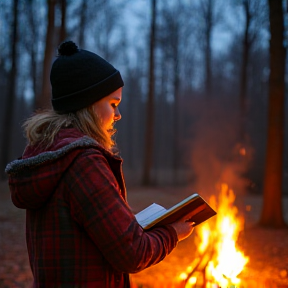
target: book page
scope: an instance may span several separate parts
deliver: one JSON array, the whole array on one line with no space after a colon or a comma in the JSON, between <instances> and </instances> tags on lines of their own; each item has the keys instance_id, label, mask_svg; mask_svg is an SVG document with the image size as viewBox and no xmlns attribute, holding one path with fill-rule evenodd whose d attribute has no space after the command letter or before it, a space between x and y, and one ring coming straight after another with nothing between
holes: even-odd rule
<instances>
[{"instance_id":1,"label":"book page","mask_svg":"<svg viewBox=\"0 0 288 288\"><path fill-rule=\"evenodd\" d=\"M136 219L141 226L144 227L149 223L156 219L165 213L167 210L163 207L162 206L155 203L154 203L149 206L135 215Z\"/></svg>"}]
</instances>

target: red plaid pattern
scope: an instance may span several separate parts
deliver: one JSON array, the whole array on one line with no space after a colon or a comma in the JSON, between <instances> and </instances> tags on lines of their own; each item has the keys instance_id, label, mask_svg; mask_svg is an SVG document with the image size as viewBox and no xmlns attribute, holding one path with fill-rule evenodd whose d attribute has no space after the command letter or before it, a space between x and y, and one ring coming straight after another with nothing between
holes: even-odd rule
<instances>
[{"instance_id":1,"label":"red plaid pattern","mask_svg":"<svg viewBox=\"0 0 288 288\"><path fill-rule=\"evenodd\" d=\"M173 250L177 243L177 234L171 226L167 226L144 232L137 222L126 200L126 191L122 173L122 160L102 148L93 140L83 135L75 129L62 129L50 151L42 151L38 148L28 146L21 160L12 161L7 170L9 177L9 183L13 202L17 207L27 209L27 245L31 267L34 277L34 287L77 287L82 288L107 287L129 287L129 273L135 273L157 263Z\"/></svg>"}]
</instances>

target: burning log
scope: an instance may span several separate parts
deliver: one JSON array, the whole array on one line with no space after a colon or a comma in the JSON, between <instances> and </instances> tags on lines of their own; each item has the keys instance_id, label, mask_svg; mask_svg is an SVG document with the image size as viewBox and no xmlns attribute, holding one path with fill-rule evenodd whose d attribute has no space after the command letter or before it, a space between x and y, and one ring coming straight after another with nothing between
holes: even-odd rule
<instances>
[{"instance_id":1,"label":"burning log","mask_svg":"<svg viewBox=\"0 0 288 288\"><path fill-rule=\"evenodd\" d=\"M208 264L211 259L212 259L215 252L215 250L213 246L211 245L206 249L204 253L197 258L196 259L197 263L187 275L186 274L181 275L186 278L183 281L183 286L181 287L185 288L188 282L198 270L198 272L200 271L203 276L205 283L205 271ZM197 284L197 278L196 280L195 287ZM206 287L206 285L204 286L203 284L203 287Z\"/></svg>"}]
</instances>

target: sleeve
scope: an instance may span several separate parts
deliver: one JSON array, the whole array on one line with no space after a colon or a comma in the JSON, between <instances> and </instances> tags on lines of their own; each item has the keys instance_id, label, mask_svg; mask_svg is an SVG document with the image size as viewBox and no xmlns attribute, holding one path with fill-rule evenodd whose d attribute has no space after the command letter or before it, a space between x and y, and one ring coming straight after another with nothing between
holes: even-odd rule
<instances>
[{"instance_id":1,"label":"sleeve","mask_svg":"<svg viewBox=\"0 0 288 288\"><path fill-rule=\"evenodd\" d=\"M176 246L178 241L177 234L173 227L169 225L153 229L147 232L142 229L127 203L120 194L119 187L112 171L105 157L98 151L88 152L78 157L70 171L72 180L71 187L72 191L71 208L72 217L82 226L110 264L119 271L129 273L135 273L140 271L163 260Z\"/></svg>"}]
</instances>

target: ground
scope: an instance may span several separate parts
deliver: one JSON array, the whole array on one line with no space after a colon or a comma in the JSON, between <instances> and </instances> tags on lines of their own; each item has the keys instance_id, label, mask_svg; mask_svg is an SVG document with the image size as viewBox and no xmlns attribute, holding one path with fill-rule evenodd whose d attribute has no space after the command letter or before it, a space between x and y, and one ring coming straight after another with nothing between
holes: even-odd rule
<instances>
[{"instance_id":1,"label":"ground","mask_svg":"<svg viewBox=\"0 0 288 288\"><path fill-rule=\"evenodd\" d=\"M288 229L276 230L259 228L256 224L261 211L261 196L253 195L242 195L236 198L235 204L238 208L239 212L243 214L245 219L245 229L239 234L238 244L240 248L250 259L245 269L241 274L241 278L245 282L238 287L251 288L288 288ZM0 288L24 288L31 287L32 277L29 265L25 241L25 211L18 209L12 205L6 183L0 183ZM195 232L191 237L179 243L177 248L161 263L142 272L132 276L133 287L152 288L184 287L180 285L171 284L172 279L176 279L178 275L182 272L195 261ZM142 188L137 187L128 189L128 200L135 213L154 202L169 207L191 193L189 187L183 188ZM288 199L284 198L284 207L286 222L288 222Z\"/></svg>"}]
</instances>

